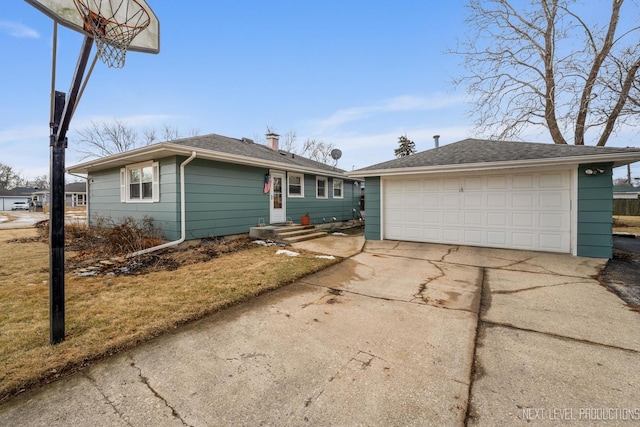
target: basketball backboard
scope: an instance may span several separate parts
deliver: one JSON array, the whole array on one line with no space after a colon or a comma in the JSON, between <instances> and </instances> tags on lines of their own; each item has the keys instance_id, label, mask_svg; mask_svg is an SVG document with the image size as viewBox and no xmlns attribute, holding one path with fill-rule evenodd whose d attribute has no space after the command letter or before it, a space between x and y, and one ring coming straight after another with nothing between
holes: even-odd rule
<instances>
[{"instance_id":1,"label":"basketball backboard","mask_svg":"<svg viewBox=\"0 0 640 427\"><path fill-rule=\"evenodd\" d=\"M118 22L126 22L126 17L130 9L129 5L146 10L149 16L149 25L135 36L127 50L148 53L158 53L160 49L159 22L153 11L144 0L85 0L81 1L75 0L24 0L60 24L78 32L92 37L92 33L85 29L85 21L77 4L81 3L89 5L93 10L99 11L97 15L106 16L123 16Z\"/></svg>"}]
</instances>

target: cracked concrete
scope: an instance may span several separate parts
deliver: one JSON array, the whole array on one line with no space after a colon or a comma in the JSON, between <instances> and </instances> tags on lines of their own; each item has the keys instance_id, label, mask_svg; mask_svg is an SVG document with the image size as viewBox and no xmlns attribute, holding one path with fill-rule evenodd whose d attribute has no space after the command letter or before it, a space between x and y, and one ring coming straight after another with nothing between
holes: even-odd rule
<instances>
[{"instance_id":1,"label":"cracked concrete","mask_svg":"<svg viewBox=\"0 0 640 427\"><path fill-rule=\"evenodd\" d=\"M346 239L341 263L295 283L182 328L41 389L30 391L0 406L0 425L61 426L110 425L116 426L299 425L525 425L525 411L591 407L638 407L640 379L637 368L640 356L640 314L632 312L593 279L604 261L565 255L388 241L369 242L361 253L362 241ZM317 252L333 255L338 241L333 237L323 249L322 239L313 242Z\"/></svg>"}]
</instances>

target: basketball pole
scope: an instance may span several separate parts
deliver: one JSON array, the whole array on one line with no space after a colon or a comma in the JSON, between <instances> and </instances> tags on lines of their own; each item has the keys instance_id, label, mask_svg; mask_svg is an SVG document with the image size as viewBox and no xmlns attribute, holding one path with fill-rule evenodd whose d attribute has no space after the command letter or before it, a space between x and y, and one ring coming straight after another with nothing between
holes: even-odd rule
<instances>
[{"instance_id":1,"label":"basketball pole","mask_svg":"<svg viewBox=\"0 0 640 427\"><path fill-rule=\"evenodd\" d=\"M51 128L50 141L50 190L51 194L49 227L50 249L50 344L57 344L65 340L65 267L64 258L65 238L64 231L65 209L65 150L68 142L66 136L72 116L78 100L78 94L80 89L94 41L91 37L85 36L69 92L68 98L63 92L54 92L52 101L53 109L53 120L50 124Z\"/></svg>"}]
</instances>

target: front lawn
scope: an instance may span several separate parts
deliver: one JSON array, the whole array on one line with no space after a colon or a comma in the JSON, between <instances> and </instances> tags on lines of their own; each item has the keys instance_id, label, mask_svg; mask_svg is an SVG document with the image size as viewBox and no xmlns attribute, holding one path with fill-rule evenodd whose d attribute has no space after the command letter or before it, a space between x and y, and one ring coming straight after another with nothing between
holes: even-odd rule
<instances>
[{"instance_id":1,"label":"front lawn","mask_svg":"<svg viewBox=\"0 0 640 427\"><path fill-rule=\"evenodd\" d=\"M93 277L81 277L71 272L66 275L66 340L55 346L49 345L49 326L48 245L37 238L36 230L0 230L0 402L29 387L54 380L94 361L139 344L185 323L202 317L270 290L290 283L301 277L324 268L339 261L319 258L304 252L299 257L276 256L277 247L254 246L192 264L182 264L169 271L162 269L144 274L124 275L100 275ZM189 252L180 255L189 259Z\"/></svg>"}]
</instances>

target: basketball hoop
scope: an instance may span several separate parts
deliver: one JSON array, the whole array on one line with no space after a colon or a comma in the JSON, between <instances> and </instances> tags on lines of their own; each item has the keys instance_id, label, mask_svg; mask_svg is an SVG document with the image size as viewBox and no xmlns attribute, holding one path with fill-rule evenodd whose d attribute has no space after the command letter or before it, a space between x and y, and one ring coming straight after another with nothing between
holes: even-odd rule
<instances>
[{"instance_id":1,"label":"basketball hoop","mask_svg":"<svg viewBox=\"0 0 640 427\"><path fill-rule=\"evenodd\" d=\"M101 0L73 0L84 21L84 31L92 35L96 43L97 50L96 55L111 68L123 68L127 50L134 38L141 32L148 27L151 21L149 12L136 0L105 1Z\"/></svg>"}]
</instances>

